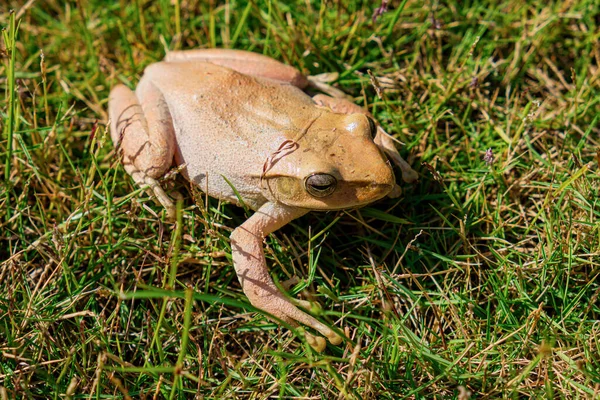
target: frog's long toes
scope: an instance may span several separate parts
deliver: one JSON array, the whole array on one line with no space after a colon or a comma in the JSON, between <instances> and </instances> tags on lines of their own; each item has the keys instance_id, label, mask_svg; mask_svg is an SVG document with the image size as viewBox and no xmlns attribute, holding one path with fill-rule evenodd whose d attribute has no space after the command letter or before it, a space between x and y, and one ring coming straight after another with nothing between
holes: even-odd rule
<instances>
[{"instance_id":1,"label":"frog's long toes","mask_svg":"<svg viewBox=\"0 0 600 400\"><path fill-rule=\"evenodd\" d=\"M184 196L178 191L174 190L169 193L170 197L171 197L177 201L182 201L184 200Z\"/></svg>"},{"instance_id":2,"label":"frog's long toes","mask_svg":"<svg viewBox=\"0 0 600 400\"><path fill-rule=\"evenodd\" d=\"M313 305L310 301L293 298L295 299L292 300L294 304L307 310L311 310L313 306Z\"/></svg>"},{"instance_id":3,"label":"frog's long toes","mask_svg":"<svg viewBox=\"0 0 600 400\"><path fill-rule=\"evenodd\" d=\"M300 279L296 276L294 276L290 278L282 282L281 281L281 286L287 291L293 286L300 282Z\"/></svg>"},{"instance_id":4,"label":"frog's long toes","mask_svg":"<svg viewBox=\"0 0 600 400\"><path fill-rule=\"evenodd\" d=\"M418 173L407 164L407 166L405 167L401 167L403 181L407 183L413 183L417 181L418 181L419 177Z\"/></svg>"},{"instance_id":5,"label":"frog's long toes","mask_svg":"<svg viewBox=\"0 0 600 400\"><path fill-rule=\"evenodd\" d=\"M177 220L177 212L176 207L172 206L174 207L166 207L164 208L165 212L165 220L169 223L175 223Z\"/></svg>"},{"instance_id":6,"label":"frog's long toes","mask_svg":"<svg viewBox=\"0 0 600 400\"><path fill-rule=\"evenodd\" d=\"M322 352L325 350L326 346L326 341L323 337L317 336L315 336L307 332L304 333L306 339L308 343L314 350L318 352Z\"/></svg>"},{"instance_id":7,"label":"frog's long toes","mask_svg":"<svg viewBox=\"0 0 600 400\"><path fill-rule=\"evenodd\" d=\"M401 196L402 194L402 189L399 185L395 184L392 190L388 195L389 198L397 198Z\"/></svg>"},{"instance_id":8,"label":"frog's long toes","mask_svg":"<svg viewBox=\"0 0 600 400\"><path fill-rule=\"evenodd\" d=\"M343 338L332 331L327 337L330 343L334 345L338 345L342 343L343 339Z\"/></svg>"}]
</instances>

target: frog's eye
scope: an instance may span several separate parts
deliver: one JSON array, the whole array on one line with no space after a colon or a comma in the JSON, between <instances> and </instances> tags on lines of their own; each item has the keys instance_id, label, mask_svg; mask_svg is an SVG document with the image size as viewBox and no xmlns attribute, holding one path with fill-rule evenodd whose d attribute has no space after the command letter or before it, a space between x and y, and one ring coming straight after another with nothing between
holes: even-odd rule
<instances>
[{"instance_id":1,"label":"frog's eye","mask_svg":"<svg viewBox=\"0 0 600 400\"><path fill-rule=\"evenodd\" d=\"M328 196L335 190L337 183L336 178L331 175L324 173L316 173L308 176L305 180L305 186L306 190L311 196L319 198Z\"/></svg>"},{"instance_id":2,"label":"frog's eye","mask_svg":"<svg viewBox=\"0 0 600 400\"><path fill-rule=\"evenodd\" d=\"M373 119L367 116L367 117L369 124L369 128L372 140L373 139L374 139L377 133L377 128L376 124L373 120Z\"/></svg>"}]
</instances>

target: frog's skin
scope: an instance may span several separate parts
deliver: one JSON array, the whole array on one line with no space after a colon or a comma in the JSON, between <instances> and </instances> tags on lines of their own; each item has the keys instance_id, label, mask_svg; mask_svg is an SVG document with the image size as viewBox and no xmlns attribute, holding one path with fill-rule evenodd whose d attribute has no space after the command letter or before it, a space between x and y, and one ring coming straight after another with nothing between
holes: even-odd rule
<instances>
[{"instance_id":1,"label":"frog's skin","mask_svg":"<svg viewBox=\"0 0 600 400\"><path fill-rule=\"evenodd\" d=\"M343 340L330 328L296 307L309 308L309 302L290 299L277 288L268 271L263 250L264 237L311 210L335 210L362 206L387 196L396 187L393 171L383 152L401 167L405 181L413 181L418 176L399 155L392 141L365 110L344 99L318 95L312 98L301 90L309 86L325 87L310 77L306 77L297 70L265 56L243 51L213 49L170 52L164 61L147 66L135 92L120 84L112 89L109 101L112 140L122 154L124 167L138 184L151 187L170 215L174 213L174 204L156 182L173 166L182 166L182 174L210 196L239 204L234 187L243 202L256 212L231 234L233 264L244 292L254 306L293 326L301 323L321 333L334 345ZM321 352L326 346L324 338L305 333L309 344Z\"/></svg>"}]
</instances>

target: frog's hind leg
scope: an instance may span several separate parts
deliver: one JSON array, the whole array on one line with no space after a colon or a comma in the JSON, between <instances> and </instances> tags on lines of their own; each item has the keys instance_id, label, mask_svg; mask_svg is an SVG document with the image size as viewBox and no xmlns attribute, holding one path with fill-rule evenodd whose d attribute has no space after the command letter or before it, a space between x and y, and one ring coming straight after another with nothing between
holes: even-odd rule
<instances>
[{"instance_id":1,"label":"frog's hind leg","mask_svg":"<svg viewBox=\"0 0 600 400\"><path fill-rule=\"evenodd\" d=\"M305 76L298 69L280 62L264 55L246 51L225 49L193 49L195 50L173 51L169 52L165 57L165 61L170 62L208 62L228 68L232 69L243 74L270 79L293 85L301 89L305 89L309 87L317 89L334 97L341 98L349 97L342 91L328 84L331 80L332 74L323 74L315 76Z\"/></svg>"},{"instance_id":2,"label":"frog's hind leg","mask_svg":"<svg viewBox=\"0 0 600 400\"><path fill-rule=\"evenodd\" d=\"M415 182L418 178L418 173L412 169L410 165L400 156L394 144L394 141L390 135L386 133L380 125L377 125L377 134L374 140L375 144L392 159L392 161L402 170L402 178L405 182L410 183ZM317 105L329 108L333 113L347 114L360 113L372 117L370 113L359 106L345 99L331 97L320 94L313 97L313 99Z\"/></svg>"},{"instance_id":3,"label":"frog's hind leg","mask_svg":"<svg viewBox=\"0 0 600 400\"><path fill-rule=\"evenodd\" d=\"M166 208L168 219L173 219L175 212L175 205L156 180L163 176L172 163L175 149L174 129L170 113L162 95L151 82L141 80L136 93L123 85L118 85L111 90L109 101L109 115L111 122L111 136L114 144L122 154L124 168L139 186L148 186L161 204Z\"/></svg>"},{"instance_id":4,"label":"frog's hind leg","mask_svg":"<svg viewBox=\"0 0 600 400\"><path fill-rule=\"evenodd\" d=\"M225 49L192 49L194 50L172 51L166 55L164 60L168 62L206 62L232 69L243 74L275 80L291 84L302 89L306 88L310 82L301 72L295 68L263 55L246 51Z\"/></svg>"}]
</instances>

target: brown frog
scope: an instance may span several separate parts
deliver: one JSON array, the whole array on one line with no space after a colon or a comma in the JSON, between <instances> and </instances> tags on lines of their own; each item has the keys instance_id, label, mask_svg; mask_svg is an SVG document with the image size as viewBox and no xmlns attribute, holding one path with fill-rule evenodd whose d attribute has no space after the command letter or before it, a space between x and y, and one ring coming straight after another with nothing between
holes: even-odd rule
<instances>
[{"instance_id":1,"label":"brown frog","mask_svg":"<svg viewBox=\"0 0 600 400\"><path fill-rule=\"evenodd\" d=\"M111 90L109 102L112 140L122 150L124 168L139 185L149 186L170 216L174 215L174 204L157 182L173 165L182 166L182 174L210 196L239 204L239 198L256 213L231 233L233 264L245 294L253 305L294 326L300 323L315 329L336 345L343 340L333 330L297 307L309 308L309 302L291 299L282 293L274 283L268 271L263 250L263 240L265 236L312 210L334 210L364 206L389 194L397 187L392 169L384 153L400 166L405 181L414 181L418 176L399 155L391 139L366 111L347 100L319 94L311 98L301 90L311 86L328 89L312 77L306 77L297 70L265 56L244 51L211 49L170 52L165 59L146 68L135 92L120 84ZM313 348L322 351L326 344L324 338L306 332L306 338Z\"/></svg>"}]
</instances>

